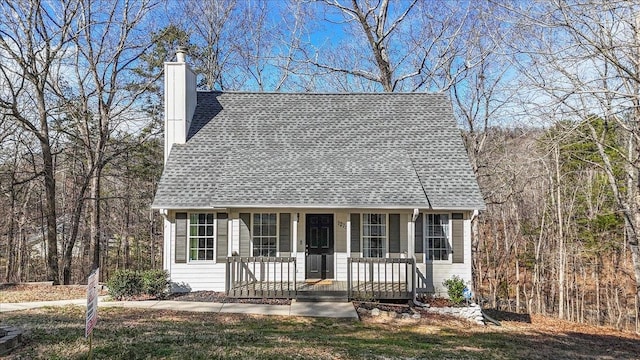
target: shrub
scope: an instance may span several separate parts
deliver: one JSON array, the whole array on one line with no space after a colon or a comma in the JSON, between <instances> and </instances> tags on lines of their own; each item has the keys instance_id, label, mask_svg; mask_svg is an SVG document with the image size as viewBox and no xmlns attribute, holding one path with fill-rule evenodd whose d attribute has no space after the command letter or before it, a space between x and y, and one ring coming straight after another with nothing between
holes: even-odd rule
<instances>
[{"instance_id":1,"label":"shrub","mask_svg":"<svg viewBox=\"0 0 640 360\"><path fill-rule=\"evenodd\" d=\"M109 294L113 299L119 300L136 296L141 294L143 290L143 285L142 276L137 272L130 270L116 270L107 282Z\"/></svg>"},{"instance_id":2,"label":"shrub","mask_svg":"<svg viewBox=\"0 0 640 360\"><path fill-rule=\"evenodd\" d=\"M168 277L168 273L164 270L158 269L150 269L152 270L147 270L142 273L142 289L145 294L153 296L157 298L163 298L166 294L169 283Z\"/></svg>"},{"instance_id":3,"label":"shrub","mask_svg":"<svg viewBox=\"0 0 640 360\"><path fill-rule=\"evenodd\" d=\"M443 282L443 285L447 288L448 292L449 299L455 304L460 304L464 301L464 296L463 294L466 287L462 279L455 274L452 278L448 279Z\"/></svg>"}]
</instances>

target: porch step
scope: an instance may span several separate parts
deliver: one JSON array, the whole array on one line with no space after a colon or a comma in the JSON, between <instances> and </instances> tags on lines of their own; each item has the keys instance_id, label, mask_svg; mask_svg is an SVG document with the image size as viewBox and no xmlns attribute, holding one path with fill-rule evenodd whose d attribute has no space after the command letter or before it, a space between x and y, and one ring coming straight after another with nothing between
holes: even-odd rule
<instances>
[{"instance_id":1,"label":"porch step","mask_svg":"<svg viewBox=\"0 0 640 360\"><path fill-rule=\"evenodd\" d=\"M301 302L348 302L348 295L346 291L298 291L296 297L296 301Z\"/></svg>"}]
</instances>

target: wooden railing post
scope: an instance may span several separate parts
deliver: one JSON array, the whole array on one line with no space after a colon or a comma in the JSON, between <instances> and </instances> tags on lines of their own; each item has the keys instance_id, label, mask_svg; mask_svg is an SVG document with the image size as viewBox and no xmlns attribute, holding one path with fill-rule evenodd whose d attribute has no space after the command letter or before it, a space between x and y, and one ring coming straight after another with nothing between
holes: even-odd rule
<instances>
[{"instance_id":1,"label":"wooden railing post","mask_svg":"<svg viewBox=\"0 0 640 360\"><path fill-rule=\"evenodd\" d=\"M416 292L417 271L415 256L411 258L412 272L412 288L411 295L412 299L415 298Z\"/></svg>"},{"instance_id":2,"label":"wooden railing post","mask_svg":"<svg viewBox=\"0 0 640 360\"><path fill-rule=\"evenodd\" d=\"M225 283L225 293L228 297L229 295L231 283L230 268L231 268L230 264L230 260L228 257L226 260L226 264Z\"/></svg>"},{"instance_id":3,"label":"wooden railing post","mask_svg":"<svg viewBox=\"0 0 640 360\"><path fill-rule=\"evenodd\" d=\"M352 258L348 256L347 261L347 297L349 300L352 299L352 284L351 280L352 266Z\"/></svg>"}]
</instances>

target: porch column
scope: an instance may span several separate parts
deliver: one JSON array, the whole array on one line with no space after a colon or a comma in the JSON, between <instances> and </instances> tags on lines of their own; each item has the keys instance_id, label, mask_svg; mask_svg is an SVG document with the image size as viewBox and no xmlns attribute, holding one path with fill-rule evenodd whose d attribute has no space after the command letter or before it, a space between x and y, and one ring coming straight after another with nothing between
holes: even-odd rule
<instances>
[{"instance_id":1,"label":"porch column","mask_svg":"<svg viewBox=\"0 0 640 360\"><path fill-rule=\"evenodd\" d=\"M407 254L408 258L410 258L414 257L415 253L415 243L414 245L415 237L415 222L413 221L409 221L407 225L408 226L407 231L408 243L407 250Z\"/></svg>"},{"instance_id":2,"label":"porch column","mask_svg":"<svg viewBox=\"0 0 640 360\"><path fill-rule=\"evenodd\" d=\"M298 233L298 218L299 214L295 213L294 215L293 213L293 219L292 240L292 255L293 257L297 257L297 253Z\"/></svg>"},{"instance_id":3,"label":"porch column","mask_svg":"<svg viewBox=\"0 0 640 360\"><path fill-rule=\"evenodd\" d=\"M233 218L230 222L231 228L231 236L228 237L232 240L230 250L234 253L239 254L240 250L239 243L240 242L239 235L240 231L239 230L240 225L240 221L237 213L235 213Z\"/></svg>"},{"instance_id":4,"label":"porch column","mask_svg":"<svg viewBox=\"0 0 640 360\"><path fill-rule=\"evenodd\" d=\"M228 232L227 241L228 242L227 246L228 252L227 257L231 257L233 252L233 233L234 235L233 226L233 219L229 219L232 221L227 221Z\"/></svg>"},{"instance_id":5,"label":"porch column","mask_svg":"<svg viewBox=\"0 0 640 360\"><path fill-rule=\"evenodd\" d=\"M409 259L410 258L414 258L415 256L415 222L419 214L419 210L415 208L410 222L409 220L408 225L407 234L408 240L408 244L407 249Z\"/></svg>"},{"instance_id":6,"label":"porch column","mask_svg":"<svg viewBox=\"0 0 640 360\"><path fill-rule=\"evenodd\" d=\"M347 217L346 226L346 247L347 257L348 259L351 255L350 256L351 250L351 225L350 216Z\"/></svg>"}]
</instances>

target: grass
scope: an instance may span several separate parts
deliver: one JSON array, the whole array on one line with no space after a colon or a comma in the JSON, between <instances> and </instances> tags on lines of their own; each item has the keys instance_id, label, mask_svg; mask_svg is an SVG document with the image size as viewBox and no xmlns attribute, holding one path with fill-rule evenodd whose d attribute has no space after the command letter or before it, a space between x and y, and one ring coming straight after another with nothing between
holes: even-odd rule
<instances>
[{"instance_id":1,"label":"grass","mask_svg":"<svg viewBox=\"0 0 640 360\"><path fill-rule=\"evenodd\" d=\"M553 322L542 319L540 324L532 324L512 322L502 327L481 327L443 317L434 317L418 321L366 318L361 321L314 318L191 313L155 310L112 308L101 308L94 336L94 359L361 359L414 358L437 359L447 358L464 359L559 358L638 358L640 351L640 338L633 334L617 333L597 333L599 328L584 326L579 327L557 328ZM8 359L85 359L88 352L88 342L84 337L84 307L59 307L0 314L0 323L15 325L27 330L27 344L10 355Z\"/></svg>"},{"instance_id":2,"label":"grass","mask_svg":"<svg viewBox=\"0 0 640 360\"><path fill-rule=\"evenodd\" d=\"M61 300L86 298L87 292L85 285L58 285L54 286L50 285L30 285L26 284L12 285L0 285L0 303L30 302L35 301L42 301Z\"/></svg>"}]
</instances>

